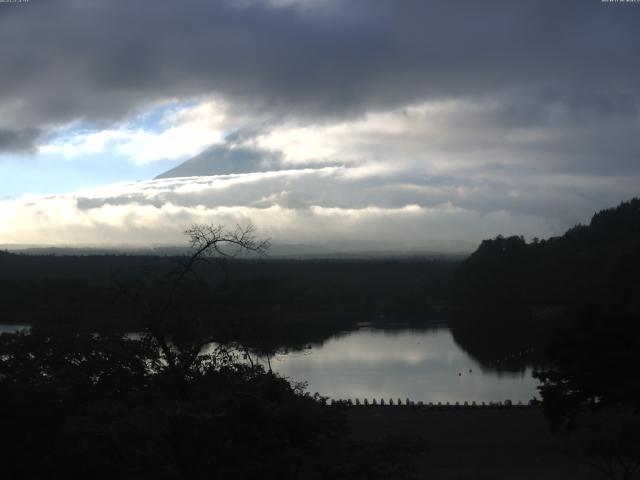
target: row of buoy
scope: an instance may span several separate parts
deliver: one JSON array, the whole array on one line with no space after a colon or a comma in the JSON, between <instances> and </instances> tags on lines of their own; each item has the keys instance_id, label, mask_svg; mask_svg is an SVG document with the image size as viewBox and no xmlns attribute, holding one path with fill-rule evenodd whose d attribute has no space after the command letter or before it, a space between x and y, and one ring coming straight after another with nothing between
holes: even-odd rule
<instances>
[{"instance_id":1,"label":"row of buoy","mask_svg":"<svg viewBox=\"0 0 640 480\"><path fill-rule=\"evenodd\" d=\"M430 409L449 409L472 408L506 408L517 407L521 408L538 406L540 402L534 398L525 403L519 401L515 404L509 399L503 401L493 402L485 402L465 401L462 403L456 401L455 403L447 402L427 402L420 401L416 402L407 398L404 402L399 398L395 401L391 398L387 400L383 398L370 400L366 399L361 400L357 398L354 400L350 399L344 400L334 399L330 400L330 405L355 406L401 406L416 407Z\"/></svg>"},{"instance_id":2,"label":"row of buoy","mask_svg":"<svg viewBox=\"0 0 640 480\"><path fill-rule=\"evenodd\" d=\"M531 347L526 349L522 350L511 355L508 355L502 359L497 360L494 362L490 362L486 365L489 367L500 365L502 362L507 363L508 360L514 360L525 355L532 353L535 348ZM459 371L457 376L461 377L463 372ZM469 369L467 373L473 373L473 369Z\"/></svg>"},{"instance_id":3,"label":"row of buoy","mask_svg":"<svg viewBox=\"0 0 640 480\"><path fill-rule=\"evenodd\" d=\"M534 347L529 348L525 349L497 360L494 362L489 362L487 365L491 367L499 365L504 362L505 364L510 360L515 360L529 354L533 353Z\"/></svg>"}]
</instances>

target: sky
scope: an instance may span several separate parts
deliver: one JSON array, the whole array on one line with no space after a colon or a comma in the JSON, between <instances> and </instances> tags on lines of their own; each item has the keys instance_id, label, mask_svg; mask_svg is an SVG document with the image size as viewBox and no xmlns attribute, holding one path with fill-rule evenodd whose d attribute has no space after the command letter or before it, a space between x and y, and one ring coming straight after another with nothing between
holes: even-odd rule
<instances>
[{"instance_id":1,"label":"sky","mask_svg":"<svg viewBox=\"0 0 640 480\"><path fill-rule=\"evenodd\" d=\"M0 245L181 245L185 240L182 231L193 223L252 224L274 243L313 245L338 251L413 251L459 253L472 251L480 240L501 234L545 237L561 234L574 224L588 222L593 213L638 195L640 180L640 1L564 0L479 1L411 0L236 0L129 1L33 0L0 4Z\"/></svg>"}]
</instances>

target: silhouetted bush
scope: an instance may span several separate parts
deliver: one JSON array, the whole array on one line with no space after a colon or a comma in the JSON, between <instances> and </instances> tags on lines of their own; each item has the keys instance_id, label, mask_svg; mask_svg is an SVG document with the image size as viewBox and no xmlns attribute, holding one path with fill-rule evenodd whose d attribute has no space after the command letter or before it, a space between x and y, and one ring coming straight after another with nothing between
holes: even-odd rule
<instances>
[{"instance_id":1,"label":"silhouetted bush","mask_svg":"<svg viewBox=\"0 0 640 480\"><path fill-rule=\"evenodd\" d=\"M253 479L258 478L390 478L385 472L398 470L403 476L412 473L411 460L425 449L418 439L391 440L370 444L356 444L349 439L347 425L341 408L327 406L316 396L259 366L241 362L233 352L222 349L181 362L174 368L168 368L156 340L148 335L134 340L115 336L82 333L58 321L52 329L35 327L31 333L0 334L0 417L4 478L94 478L98 479L189 478Z\"/></svg>"}]
</instances>

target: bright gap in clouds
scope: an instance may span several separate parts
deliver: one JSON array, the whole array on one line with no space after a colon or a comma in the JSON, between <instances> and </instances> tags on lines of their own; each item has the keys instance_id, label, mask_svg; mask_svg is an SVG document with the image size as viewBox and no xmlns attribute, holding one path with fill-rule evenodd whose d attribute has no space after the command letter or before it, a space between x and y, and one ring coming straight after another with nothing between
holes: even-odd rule
<instances>
[{"instance_id":1,"label":"bright gap in clouds","mask_svg":"<svg viewBox=\"0 0 640 480\"><path fill-rule=\"evenodd\" d=\"M17 155L5 154L0 156L0 175L9 180L0 192L0 196L18 197L23 194L51 194L70 193L78 189L120 181L149 179L197 154L210 145L219 143L243 121L240 117L231 118L223 101L213 98L180 101L164 101L145 112L141 112L122 122L102 129L76 122L59 128L45 138L31 153Z\"/></svg>"},{"instance_id":2,"label":"bright gap in clouds","mask_svg":"<svg viewBox=\"0 0 640 480\"><path fill-rule=\"evenodd\" d=\"M225 105L221 101L207 100L196 103L192 102L170 102L117 127L100 130L81 130L67 127L61 134L48 143L38 147L39 153L58 155L67 159L109 151L127 157L133 164L144 164L166 160L185 159L199 153L206 147L212 144L221 142L232 127L232 121L227 114Z\"/></svg>"}]
</instances>

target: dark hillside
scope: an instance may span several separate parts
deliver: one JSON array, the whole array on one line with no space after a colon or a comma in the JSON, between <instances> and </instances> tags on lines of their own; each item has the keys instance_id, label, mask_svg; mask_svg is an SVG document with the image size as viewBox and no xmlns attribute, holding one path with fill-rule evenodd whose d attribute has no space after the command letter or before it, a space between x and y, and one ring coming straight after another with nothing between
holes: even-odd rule
<instances>
[{"instance_id":1,"label":"dark hillside","mask_svg":"<svg viewBox=\"0 0 640 480\"><path fill-rule=\"evenodd\" d=\"M544 347L557 332L583 316L585 311L594 310L605 312L612 318L622 315L637 318L640 312L640 199L635 198L616 207L597 212L588 225L578 225L568 230L563 236L527 243L523 237L499 237L483 241L477 250L461 264L455 275L452 300L452 322L454 337L463 348L485 365L494 365L499 361L510 369L522 368L523 363L544 361ZM511 359L511 365L505 365L505 358ZM520 355L524 351L532 352L525 357Z\"/></svg>"},{"instance_id":2,"label":"dark hillside","mask_svg":"<svg viewBox=\"0 0 640 480\"><path fill-rule=\"evenodd\" d=\"M521 237L506 237L499 236L492 240L485 240L473 254L461 265L456 278L455 301L456 305L495 306L539 306L560 305L570 307L590 305L604 305L622 301L632 301L631 294L638 291L639 280L632 275L632 265L637 265L640 254L640 199L635 198L614 208L603 210L595 214L587 226L579 225L570 229L562 236L528 243Z\"/></svg>"}]
</instances>

